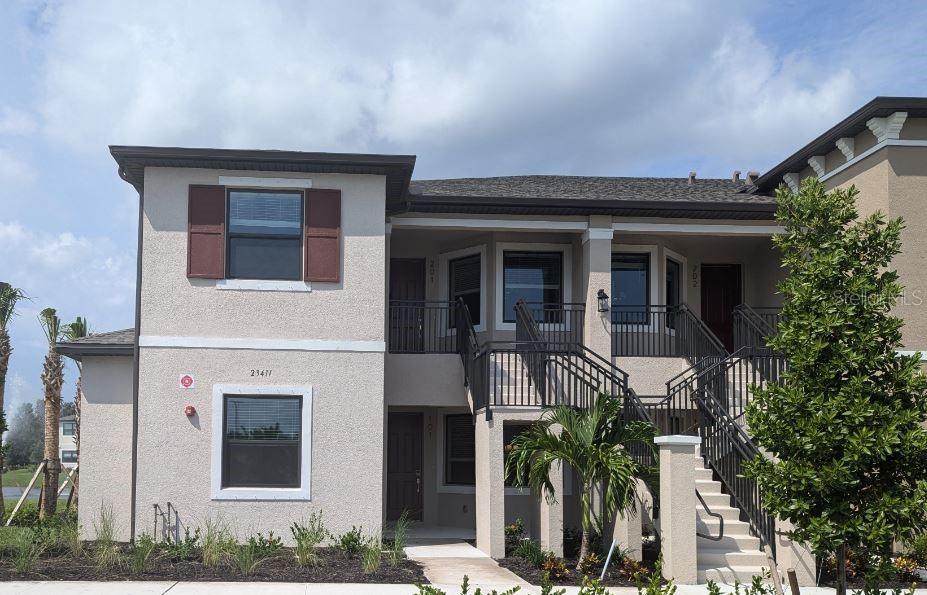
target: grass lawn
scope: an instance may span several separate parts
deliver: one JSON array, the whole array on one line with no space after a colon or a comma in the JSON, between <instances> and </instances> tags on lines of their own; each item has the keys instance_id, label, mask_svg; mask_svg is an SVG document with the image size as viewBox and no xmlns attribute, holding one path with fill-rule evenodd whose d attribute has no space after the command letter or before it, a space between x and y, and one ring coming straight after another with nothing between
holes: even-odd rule
<instances>
[{"instance_id":1,"label":"grass lawn","mask_svg":"<svg viewBox=\"0 0 927 595\"><path fill-rule=\"evenodd\" d=\"M8 471L2 475L2 483L4 487L14 487L25 488L28 484L35 472L36 467L28 467L24 468ZM68 475L64 470L59 476L59 485ZM35 487L39 487L41 483L41 476L36 482Z\"/></svg>"}]
</instances>

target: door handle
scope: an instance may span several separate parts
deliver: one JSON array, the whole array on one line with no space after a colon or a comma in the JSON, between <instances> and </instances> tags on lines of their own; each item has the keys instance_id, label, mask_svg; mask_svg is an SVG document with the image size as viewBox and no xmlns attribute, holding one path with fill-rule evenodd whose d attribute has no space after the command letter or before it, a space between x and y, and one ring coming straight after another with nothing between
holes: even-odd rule
<instances>
[{"instance_id":1,"label":"door handle","mask_svg":"<svg viewBox=\"0 0 927 595\"><path fill-rule=\"evenodd\" d=\"M415 473L416 477L416 489L417 493L421 493L421 471L417 469Z\"/></svg>"}]
</instances>

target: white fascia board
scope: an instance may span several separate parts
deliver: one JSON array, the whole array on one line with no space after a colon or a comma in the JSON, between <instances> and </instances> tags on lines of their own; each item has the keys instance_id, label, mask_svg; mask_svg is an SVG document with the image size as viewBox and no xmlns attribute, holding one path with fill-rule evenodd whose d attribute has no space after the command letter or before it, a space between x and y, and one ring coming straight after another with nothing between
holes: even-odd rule
<instances>
[{"instance_id":1,"label":"white fascia board","mask_svg":"<svg viewBox=\"0 0 927 595\"><path fill-rule=\"evenodd\" d=\"M278 339L195 337L140 335L139 340L139 347L178 348L226 349L298 351L315 351L378 352L385 352L385 341L343 340L292 340Z\"/></svg>"},{"instance_id":2,"label":"white fascia board","mask_svg":"<svg viewBox=\"0 0 927 595\"><path fill-rule=\"evenodd\" d=\"M653 233L695 234L706 235L729 236L768 236L783 233L784 227L776 225L745 225L723 224L655 223L633 222L614 222L613 227L614 231Z\"/></svg>"},{"instance_id":3,"label":"white fascia board","mask_svg":"<svg viewBox=\"0 0 927 595\"><path fill-rule=\"evenodd\" d=\"M303 189L312 187L312 180L309 178L284 178L262 177L230 176L220 175L218 181L219 185L234 187L273 188L288 188Z\"/></svg>"},{"instance_id":4,"label":"white fascia board","mask_svg":"<svg viewBox=\"0 0 927 595\"><path fill-rule=\"evenodd\" d=\"M393 217L389 220L394 229L442 229L457 230L514 231L553 231L584 232L588 227L588 223L583 221L533 220L499 219L440 218L398 217Z\"/></svg>"}]
</instances>

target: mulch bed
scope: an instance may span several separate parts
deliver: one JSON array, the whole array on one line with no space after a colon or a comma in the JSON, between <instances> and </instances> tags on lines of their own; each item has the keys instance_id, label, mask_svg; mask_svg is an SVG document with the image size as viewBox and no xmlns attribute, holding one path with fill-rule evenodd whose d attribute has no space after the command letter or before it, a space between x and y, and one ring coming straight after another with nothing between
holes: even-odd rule
<instances>
[{"instance_id":1,"label":"mulch bed","mask_svg":"<svg viewBox=\"0 0 927 595\"><path fill-rule=\"evenodd\" d=\"M171 559L161 551L153 553L146 572L135 574L124 564L120 568L99 569L87 555L78 559L68 556L43 557L29 573L16 573L9 560L0 560L0 581L27 580L84 580L88 581L169 580L198 581L250 581L407 584L428 583L418 563L408 560L403 560L393 567L385 558L378 571L368 574L363 573L360 557L346 558L341 552L327 548L320 549L318 565L310 567L300 567L295 564L292 550L284 548L276 555L263 561L251 575L244 575L236 570L224 566L216 568L207 567L198 561L184 561Z\"/></svg>"},{"instance_id":2,"label":"mulch bed","mask_svg":"<svg viewBox=\"0 0 927 595\"><path fill-rule=\"evenodd\" d=\"M917 577L898 576L879 587L883 589L893 589L897 588L905 590L912 586L918 589L927 588L927 582L919 580ZM821 570L819 586L824 587L836 588L836 573L834 569L826 566ZM864 583L861 577L848 577L847 583L849 588L854 589L860 589L864 587Z\"/></svg>"},{"instance_id":3,"label":"mulch bed","mask_svg":"<svg viewBox=\"0 0 927 595\"><path fill-rule=\"evenodd\" d=\"M497 560L499 565L511 571L531 584L540 585L544 572L541 568L536 567L524 559L517 557L509 557ZM616 565L612 565L606 573L602 584L608 586L636 587L636 583L629 577L620 571ZM575 569L577 559L565 559L566 564L570 571L566 577L550 580L556 586L581 586L584 575ZM602 568L596 568L596 575L589 577L598 579ZM652 564L645 561L644 565L652 571Z\"/></svg>"}]
</instances>

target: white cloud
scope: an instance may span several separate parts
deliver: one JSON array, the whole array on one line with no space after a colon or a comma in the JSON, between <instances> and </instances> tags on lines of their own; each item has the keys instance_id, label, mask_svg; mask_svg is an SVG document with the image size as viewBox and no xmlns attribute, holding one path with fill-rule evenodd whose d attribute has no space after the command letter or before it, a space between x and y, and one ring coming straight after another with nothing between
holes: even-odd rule
<instances>
[{"instance_id":1,"label":"white cloud","mask_svg":"<svg viewBox=\"0 0 927 595\"><path fill-rule=\"evenodd\" d=\"M24 135L29 134L35 131L37 127L35 119L31 115L24 111L4 105L0 110L0 135Z\"/></svg>"},{"instance_id":2,"label":"white cloud","mask_svg":"<svg viewBox=\"0 0 927 595\"><path fill-rule=\"evenodd\" d=\"M10 150L0 147L0 182L11 185L20 185L32 182L35 178L35 173L29 162Z\"/></svg>"},{"instance_id":3,"label":"white cloud","mask_svg":"<svg viewBox=\"0 0 927 595\"><path fill-rule=\"evenodd\" d=\"M96 151L106 143L165 144L361 151L400 151L420 154L418 175L518 173L531 171L629 173L687 159L752 169L776 160L859 105L881 81L875 76L860 77L841 56L815 55L813 60L758 39L747 4L689 2L641 4L600 0L559 3L540 1L522 3L459 1L357 5L348 3L207 3L74 2L60 5L47 21L43 111L47 134L75 148Z\"/></svg>"}]
</instances>

